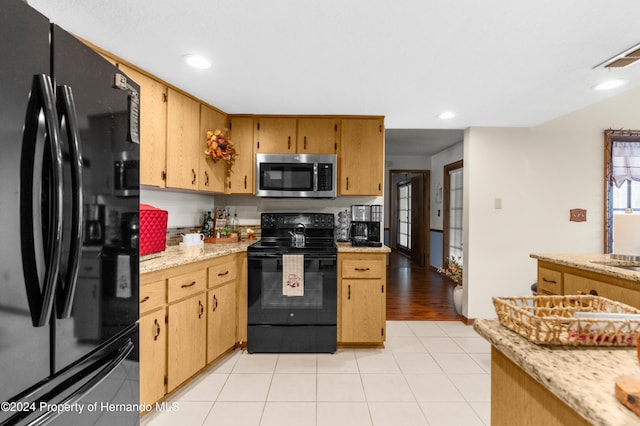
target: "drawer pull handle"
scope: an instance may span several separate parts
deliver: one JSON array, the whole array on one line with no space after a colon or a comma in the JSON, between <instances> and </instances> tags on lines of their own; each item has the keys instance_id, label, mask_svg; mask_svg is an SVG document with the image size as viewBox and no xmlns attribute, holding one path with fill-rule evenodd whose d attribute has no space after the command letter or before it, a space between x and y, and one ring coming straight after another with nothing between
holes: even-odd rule
<instances>
[{"instance_id":1,"label":"drawer pull handle","mask_svg":"<svg viewBox=\"0 0 640 426\"><path fill-rule=\"evenodd\" d=\"M225 276L229 274L229 271L228 270L223 273L218 273L218 276Z\"/></svg>"},{"instance_id":2,"label":"drawer pull handle","mask_svg":"<svg viewBox=\"0 0 640 426\"><path fill-rule=\"evenodd\" d=\"M189 284L185 284L181 285L181 288L188 288L194 286L196 283L196 281L193 281Z\"/></svg>"},{"instance_id":3,"label":"drawer pull handle","mask_svg":"<svg viewBox=\"0 0 640 426\"><path fill-rule=\"evenodd\" d=\"M545 282L550 283L557 284L557 281L553 280L550 280L544 277L542 277L542 280Z\"/></svg>"},{"instance_id":4,"label":"drawer pull handle","mask_svg":"<svg viewBox=\"0 0 640 426\"><path fill-rule=\"evenodd\" d=\"M158 319L154 319L154 324L155 328L153 337L155 342L158 338L160 334L161 328L160 330L160 326L157 320Z\"/></svg>"},{"instance_id":5,"label":"drawer pull handle","mask_svg":"<svg viewBox=\"0 0 640 426\"><path fill-rule=\"evenodd\" d=\"M204 307L200 300L198 301L199 307L199 311L198 318L200 319L204 313Z\"/></svg>"},{"instance_id":6,"label":"drawer pull handle","mask_svg":"<svg viewBox=\"0 0 640 426\"><path fill-rule=\"evenodd\" d=\"M371 269L367 267L368 268L355 268L356 271L368 271Z\"/></svg>"},{"instance_id":7,"label":"drawer pull handle","mask_svg":"<svg viewBox=\"0 0 640 426\"><path fill-rule=\"evenodd\" d=\"M218 306L218 300L215 294L214 293L213 298L214 302L212 311L213 310L215 312Z\"/></svg>"},{"instance_id":8,"label":"drawer pull handle","mask_svg":"<svg viewBox=\"0 0 640 426\"><path fill-rule=\"evenodd\" d=\"M349 284L348 286L348 300L350 300L351 291L351 287Z\"/></svg>"},{"instance_id":9,"label":"drawer pull handle","mask_svg":"<svg viewBox=\"0 0 640 426\"><path fill-rule=\"evenodd\" d=\"M150 296L147 296L143 298L140 302L140 303L144 303L148 301L150 298Z\"/></svg>"}]
</instances>

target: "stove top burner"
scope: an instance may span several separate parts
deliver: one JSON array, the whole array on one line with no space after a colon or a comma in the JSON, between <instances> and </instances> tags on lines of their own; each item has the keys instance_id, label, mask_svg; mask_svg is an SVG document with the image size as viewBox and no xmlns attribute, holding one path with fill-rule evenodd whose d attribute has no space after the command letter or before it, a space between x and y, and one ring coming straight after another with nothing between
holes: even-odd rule
<instances>
[{"instance_id":1,"label":"stove top burner","mask_svg":"<svg viewBox=\"0 0 640 426\"><path fill-rule=\"evenodd\" d=\"M337 253L337 246L334 239L334 215L325 213L262 213L261 218L261 240L248 247L248 252L285 253ZM292 241L292 235L301 231L304 235L305 244L301 247L293 246Z\"/></svg>"}]
</instances>

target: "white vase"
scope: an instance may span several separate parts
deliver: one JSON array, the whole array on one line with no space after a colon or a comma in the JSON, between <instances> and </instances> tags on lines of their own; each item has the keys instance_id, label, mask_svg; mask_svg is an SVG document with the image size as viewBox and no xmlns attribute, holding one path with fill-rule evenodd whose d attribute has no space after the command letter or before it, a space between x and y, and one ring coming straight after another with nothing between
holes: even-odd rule
<instances>
[{"instance_id":1,"label":"white vase","mask_svg":"<svg viewBox=\"0 0 640 426\"><path fill-rule=\"evenodd\" d=\"M462 307L463 289L462 285L457 284L453 291L453 296L454 306L456 311L460 316L462 313Z\"/></svg>"}]
</instances>

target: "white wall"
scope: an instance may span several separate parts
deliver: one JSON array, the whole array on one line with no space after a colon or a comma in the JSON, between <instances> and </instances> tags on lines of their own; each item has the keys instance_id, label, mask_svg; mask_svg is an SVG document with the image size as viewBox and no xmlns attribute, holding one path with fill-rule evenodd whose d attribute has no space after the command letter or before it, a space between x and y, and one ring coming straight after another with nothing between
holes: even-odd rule
<instances>
[{"instance_id":1,"label":"white wall","mask_svg":"<svg viewBox=\"0 0 640 426\"><path fill-rule=\"evenodd\" d=\"M635 89L529 129L507 128L483 128L473 127L465 130L464 147L464 178L465 276L464 314L469 318L496 317L491 301L492 296L530 295L530 286L536 279L536 261L528 256L533 252L584 252L601 253L603 242L603 165L604 129L640 129L640 89ZM570 208L587 208L587 222L569 222ZM494 208L495 198L501 198L503 208L499 210Z\"/></svg>"},{"instance_id":2,"label":"white wall","mask_svg":"<svg viewBox=\"0 0 640 426\"><path fill-rule=\"evenodd\" d=\"M214 197L209 194L201 194L193 192L179 192L166 189L141 189L140 194L140 204L149 204L158 208L168 211L168 228L184 227L188 227L202 224L203 216L204 211L214 210Z\"/></svg>"}]
</instances>

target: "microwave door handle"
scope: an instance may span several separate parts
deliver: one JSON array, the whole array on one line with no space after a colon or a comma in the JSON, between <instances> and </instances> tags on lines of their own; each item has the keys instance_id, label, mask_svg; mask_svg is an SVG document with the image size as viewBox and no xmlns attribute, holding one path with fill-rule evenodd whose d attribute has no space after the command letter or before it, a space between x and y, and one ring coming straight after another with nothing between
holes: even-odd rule
<instances>
[{"instance_id":1,"label":"microwave door handle","mask_svg":"<svg viewBox=\"0 0 640 426\"><path fill-rule=\"evenodd\" d=\"M75 104L71 86L58 86L58 95L57 104L61 129L64 118L71 159L71 183L72 205L71 229L69 234L70 244L67 264L66 277L60 274L57 287L56 308L57 318L64 319L70 316L72 304L77 282L83 237L83 199L82 156L80 148L80 137Z\"/></svg>"},{"instance_id":2,"label":"microwave door handle","mask_svg":"<svg viewBox=\"0 0 640 426\"><path fill-rule=\"evenodd\" d=\"M63 204L62 195L62 152L60 144L59 126L53 89L49 75L34 75L28 103L23 134L20 170L21 177L20 190L20 219L22 266L29 308L33 326L40 327L45 325L52 309L61 254ZM47 194L47 222L43 227L42 192ZM41 114L44 118L43 137L38 136L42 133L40 123ZM48 180L43 180L43 172L49 172ZM43 271L42 275L38 273L38 267ZM49 157L45 151L49 146ZM45 239L43 228L47 234Z\"/></svg>"},{"instance_id":3,"label":"microwave door handle","mask_svg":"<svg viewBox=\"0 0 640 426\"><path fill-rule=\"evenodd\" d=\"M318 191L318 172L319 174L318 167L318 163L313 163L313 191L316 192Z\"/></svg>"}]
</instances>

